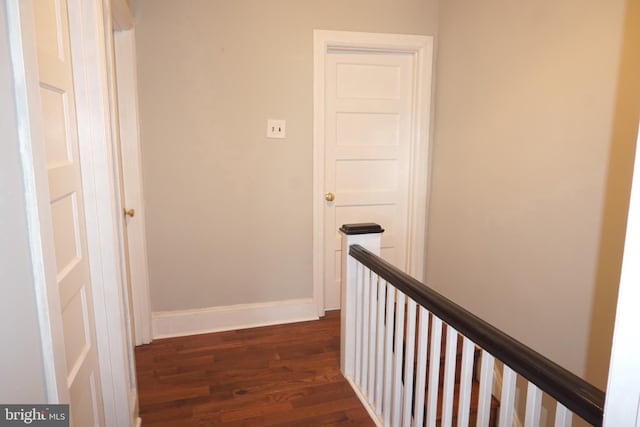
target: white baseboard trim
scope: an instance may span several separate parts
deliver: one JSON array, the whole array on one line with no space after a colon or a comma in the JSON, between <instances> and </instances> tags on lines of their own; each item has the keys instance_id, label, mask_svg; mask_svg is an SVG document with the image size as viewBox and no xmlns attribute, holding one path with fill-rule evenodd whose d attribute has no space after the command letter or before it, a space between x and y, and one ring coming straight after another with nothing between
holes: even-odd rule
<instances>
[{"instance_id":1,"label":"white baseboard trim","mask_svg":"<svg viewBox=\"0 0 640 427\"><path fill-rule=\"evenodd\" d=\"M303 299L287 300L263 303L211 307L200 309L173 311L152 312L153 338L156 339L215 332L303 321L318 320L317 306L310 297L309 299Z\"/></svg>"}]
</instances>

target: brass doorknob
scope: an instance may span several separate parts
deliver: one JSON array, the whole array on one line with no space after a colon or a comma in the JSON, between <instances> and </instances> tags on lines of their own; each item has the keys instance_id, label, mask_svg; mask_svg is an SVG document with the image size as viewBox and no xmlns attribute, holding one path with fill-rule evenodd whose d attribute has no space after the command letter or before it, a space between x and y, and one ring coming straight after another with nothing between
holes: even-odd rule
<instances>
[{"instance_id":1,"label":"brass doorknob","mask_svg":"<svg viewBox=\"0 0 640 427\"><path fill-rule=\"evenodd\" d=\"M325 194L325 200L331 202L335 200L335 195L331 192L329 192Z\"/></svg>"},{"instance_id":2,"label":"brass doorknob","mask_svg":"<svg viewBox=\"0 0 640 427\"><path fill-rule=\"evenodd\" d=\"M132 208L127 210L125 208L124 212L125 216L127 216L133 218L135 215L135 209Z\"/></svg>"}]
</instances>

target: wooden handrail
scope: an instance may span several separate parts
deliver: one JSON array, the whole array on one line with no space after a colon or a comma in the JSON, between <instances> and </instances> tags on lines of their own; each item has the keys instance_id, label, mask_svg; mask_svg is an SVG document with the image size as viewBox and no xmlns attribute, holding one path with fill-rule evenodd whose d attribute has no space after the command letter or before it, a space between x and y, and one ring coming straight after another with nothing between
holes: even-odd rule
<instances>
[{"instance_id":1,"label":"wooden handrail","mask_svg":"<svg viewBox=\"0 0 640 427\"><path fill-rule=\"evenodd\" d=\"M567 408L591 424L598 427L602 426L605 396L604 392L520 342L491 325L369 251L360 245L351 245L349 254L368 268L478 345L490 353L555 399Z\"/></svg>"}]
</instances>

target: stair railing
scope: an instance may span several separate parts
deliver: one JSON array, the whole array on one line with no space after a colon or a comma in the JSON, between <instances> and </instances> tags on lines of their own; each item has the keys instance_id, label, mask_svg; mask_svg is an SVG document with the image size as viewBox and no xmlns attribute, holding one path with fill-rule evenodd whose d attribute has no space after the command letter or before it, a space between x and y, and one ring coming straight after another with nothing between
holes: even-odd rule
<instances>
[{"instance_id":1,"label":"stair railing","mask_svg":"<svg viewBox=\"0 0 640 427\"><path fill-rule=\"evenodd\" d=\"M474 315L380 258L380 237L383 230L378 224L344 224L342 251L341 370L378 426L444 426L512 427L524 421L524 427L548 425L542 407L549 408L546 401L549 397L555 401L554 426L570 427L574 413L593 426L602 426L605 393ZM517 381L526 383L526 405L516 405ZM500 390L498 399L491 394L496 389ZM501 380L497 374L501 365L502 369ZM547 395L543 406L543 392Z\"/></svg>"}]
</instances>

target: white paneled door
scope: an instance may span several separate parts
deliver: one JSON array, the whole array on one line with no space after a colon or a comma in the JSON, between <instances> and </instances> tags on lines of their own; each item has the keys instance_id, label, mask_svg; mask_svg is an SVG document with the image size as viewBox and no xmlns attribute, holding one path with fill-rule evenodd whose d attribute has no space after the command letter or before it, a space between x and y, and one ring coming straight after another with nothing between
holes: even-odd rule
<instances>
[{"instance_id":1,"label":"white paneled door","mask_svg":"<svg viewBox=\"0 0 640 427\"><path fill-rule=\"evenodd\" d=\"M83 195L78 148L78 137L70 46L68 13L66 0L34 0L34 7L38 68L46 153L46 158L56 266L64 339L64 343L72 423L76 426L91 426L104 425L104 420L95 332L95 324L87 248L85 219L83 209Z\"/></svg>"},{"instance_id":2,"label":"white paneled door","mask_svg":"<svg viewBox=\"0 0 640 427\"><path fill-rule=\"evenodd\" d=\"M361 51L330 49L325 56L324 181L324 304L326 309L340 308L341 288L341 237L338 230L343 223L376 222L384 227L381 256L403 270L407 269L407 246L413 131L413 113L415 78L415 55L408 52Z\"/></svg>"}]
</instances>

